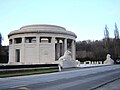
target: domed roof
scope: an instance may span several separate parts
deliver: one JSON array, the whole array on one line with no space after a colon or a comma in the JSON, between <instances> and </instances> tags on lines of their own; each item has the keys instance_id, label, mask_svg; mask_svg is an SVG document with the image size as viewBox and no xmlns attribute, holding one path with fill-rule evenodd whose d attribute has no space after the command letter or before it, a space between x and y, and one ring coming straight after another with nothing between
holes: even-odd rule
<instances>
[{"instance_id":1,"label":"domed roof","mask_svg":"<svg viewBox=\"0 0 120 90\"><path fill-rule=\"evenodd\" d=\"M13 31L8 34L8 37L12 35L20 34L29 33L49 33L62 34L71 35L75 37L78 37L75 35L76 34L70 31L68 31L63 27L54 25L40 24L36 24L34 25L30 25L24 26L22 27L18 30Z\"/></svg>"}]
</instances>

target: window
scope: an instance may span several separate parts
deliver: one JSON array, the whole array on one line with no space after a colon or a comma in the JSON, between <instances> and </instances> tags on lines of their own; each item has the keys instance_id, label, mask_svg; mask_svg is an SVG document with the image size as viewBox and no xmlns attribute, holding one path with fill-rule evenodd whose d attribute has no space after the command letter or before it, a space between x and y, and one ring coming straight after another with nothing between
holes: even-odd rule
<instances>
[{"instance_id":1,"label":"window","mask_svg":"<svg viewBox=\"0 0 120 90\"><path fill-rule=\"evenodd\" d=\"M22 38L15 38L14 41L15 39L15 44L18 44L22 42Z\"/></svg>"},{"instance_id":2,"label":"window","mask_svg":"<svg viewBox=\"0 0 120 90\"><path fill-rule=\"evenodd\" d=\"M51 43L51 37L40 37L40 43Z\"/></svg>"},{"instance_id":3,"label":"window","mask_svg":"<svg viewBox=\"0 0 120 90\"><path fill-rule=\"evenodd\" d=\"M25 43L36 43L36 37L26 37L25 39Z\"/></svg>"},{"instance_id":4,"label":"window","mask_svg":"<svg viewBox=\"0 0 120 90\"><path fill-rule=\"evenodd\" d=\"M20 62L20 49L16 49L16 62Z\"/></svg>"}]
</instances>

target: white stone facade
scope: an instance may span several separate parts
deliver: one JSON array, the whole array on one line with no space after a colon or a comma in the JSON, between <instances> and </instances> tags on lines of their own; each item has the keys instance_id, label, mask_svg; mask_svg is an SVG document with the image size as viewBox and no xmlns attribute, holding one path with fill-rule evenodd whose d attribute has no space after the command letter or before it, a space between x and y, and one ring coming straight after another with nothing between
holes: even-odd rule
<instances>
[{"instance_id":1,"label":"white stone facade","mask_svg":"<svg viewBox=\"0 0 120 90\"><path fill-rule=\"evenodd\" d=\"M43 25L39 24L37 25L29 25L21 27L19 30L17 30L10 32L8 36L9 40L9 64L50 64L56 61L63 55L66 50L70 50L72 53L72 59L75 60L75 39L77 36L72 32L68 31L64 28L60 26L52 25Z\"/></svg>"}]
</instances>

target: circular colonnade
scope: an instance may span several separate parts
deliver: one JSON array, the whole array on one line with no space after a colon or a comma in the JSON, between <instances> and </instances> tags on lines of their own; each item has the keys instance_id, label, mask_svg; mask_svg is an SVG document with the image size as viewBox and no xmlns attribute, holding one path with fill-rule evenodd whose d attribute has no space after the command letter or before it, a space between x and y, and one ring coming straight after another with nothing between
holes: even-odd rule
<instances>
[{"instance_id":1,"label":"circular colonnade","mask_svg":"<svg viewBox=\"0 0 120 90\"><path fill-rule=\"evenodd\" d=\"M67 50L71 51L71 55L73 60L75 60L75 40L77 36L73 32L69 31L67 31L64 27L53 25L37 24L35 25L29 25L21 27L19 30L15 30L9 33L8 37L9 39L9 64L49 64L53 63L59 59L63 54L64 56L64 52Z\"/></svg>"}]
</instances>

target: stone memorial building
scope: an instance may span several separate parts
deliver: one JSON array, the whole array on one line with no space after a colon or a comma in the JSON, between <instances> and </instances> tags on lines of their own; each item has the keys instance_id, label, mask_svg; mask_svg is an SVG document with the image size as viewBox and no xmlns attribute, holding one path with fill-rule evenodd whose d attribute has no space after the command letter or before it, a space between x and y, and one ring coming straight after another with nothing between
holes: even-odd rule
<instances>
[{"instance_id":1,"label":"stone memorial building","mask_svg":"<svg viewBox=\"0 0 120 90\"><path fill-rule=\"evenodd\" d=\"M67 50L71 51L71 55L73 60L75 60L75 40L77 36L73 32L69 31L68 31L63 27L54 25L37 24L35 25L29 25L21 27L19 30L15 30L9 33L8 37L9 39L9 64L51 64L58 60L62 55L63 57L64 52Z\"/></svg>"}]
</instances>

